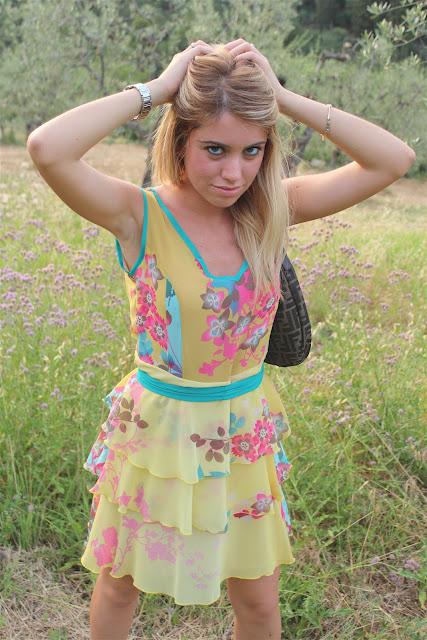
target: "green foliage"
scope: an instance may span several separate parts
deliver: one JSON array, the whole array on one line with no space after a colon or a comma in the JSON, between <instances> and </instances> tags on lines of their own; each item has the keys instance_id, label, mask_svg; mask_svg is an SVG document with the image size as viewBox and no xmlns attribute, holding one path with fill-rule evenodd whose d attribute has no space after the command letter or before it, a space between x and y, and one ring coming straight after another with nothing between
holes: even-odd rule
<instances>
[{"instance_id":1,"label":"green foliage","mask_svg":"<svg viewBox=\"0 0 427 640\"><path fill-rule=\"evenodd\" d=\"M376 21L373 31L365 31L360 39L361 53L366 59L370 60L372 65L380 65L387 68L390 64L392 59L399 59L399 49L405 44L416 42L421 47L410 50L409 56L412 64L420 64L421 59L417 52L424 55L424 61L427 56L427 47L425 39L427 35L427 2L414 2L410 0L400 0L400 5L404 13L398 23L392 13L394 7L388 2L375 2L369 5L368 10Z\"/></svg>"},{"instance_id":2,"label":"green foliage","mask_svg":"<svg viewBox=\"0 0 427 640\"><path fill-rule=\"evenodd\" d=\"M74 106L119 91L127 83L157 77L170 61L174 54L199 38L211 42L225 42L240 36L255 44L267 56L276 74L285 79L287 88L373 120L407 141L417 152L417 162L411 169L411 175L427 170L427 145L424 122L426 86L425 70L421 64L426 26L426 3L412 3L406 0L369 4L368 0L288 0L205 0L171 0L167 2L138 0L122 3L115 0L24 0L0 0L0 110L2 114L0 129L3 143L23 142L33 128ZM130 123L112 135L136 139L149 138L157 114L153 114L141 124ZM315 135L304 151L306 160L318 159L331 163L332 145L321 146ZM319 54L324 50L347 54L347 62L331 60L320 63ZM333 164L344 163L348 158L338 153ZM292 131L297 137L304 128L303 124ZM364 28L360 42L354 41ZM290 128L281 126L285 136Z\"/></svg>"},{"instance_id":3,"label":"green foliage","mask_svg":"<svg viewBox=\"0 0 427 640\"><path fill-rule=\"evenodd\" d=\"M301 55L295 54L288 56L284 50L275 69L276 73L281 68L286 79L286 87L298 94L308 96L325 104L330 103L343 110L352 113L377 124L407 142L417 152L417 160L408 172L409 176L425 172L427 167L427 138L424 133L427 87L427 79L419 65L412 66L409 61L393 63L387 71L381 68L371 69L369 65L358 59L352 62L343 63L335 60L327 60L323 66L319 66L316 54ZM305 150L304 157L305 161L322 160L328 165L331 161L332 145L322 143L320 136L314 134ZM297 138L305 128L304 124L293 124L291 130L287 119L285 123L281 123L281 131L288 149L292 138ZM343 153L336 156L335 165L343 165L349 161L348 156Z\"/></svg>"},{"instance_id":4,"label":"green foliage","mask_svg":"<svg viewBox=\"0 0 427 640\"><path fill-rule=\"evenodd\" d=\"M289 416L292 432L285 448L294 467L286 485L294 531L295 564L283 571L280 598L284 639L365 639L423 638L422 617L425 611L426 575L423 545L425 518L422 489L425 466L424 424L425 400L419 392L425 384L425 360L421 318L425 312L426 301L422 281L426 252L422 202L405 205L384 193L341 214L292 229L292 258L303 286L313 326L313 350L304 365L281 371L270 368ZM27 549L44 545L51 550L44 562L74 576L79 564L94 478L81 468L107 412L101 399L133 365L134 338L128 334L128 307L110 233L97 229L68 210L46 186L27 163L23 150L15 165L1 176L4 183L2 253L6 266L1 283L1 331L0 446L3 453L1 471L0 544ZM0 577L0 588L4 598L21 598L14 565L7 565ZM143 600L152 622L170 604L155 593ZM141 152L129 144L130 166ZM103 317L102 334L97 330L98 314ZM224 607L214 610L217 617L224 618Z\"/></svg>"},{"instance_id":5,"label":"green foliage","mask_svg":"<svg viewBox=\"0 0 427 640\"><path fill-rule=\"evenodd\" d=\"M302 27L298 30L305 35L306 39L303 45L298 48L298 51L307 55L311 53L319 54L323 51L327 50L328 51L341 52L343 45L348 39L348 31L341 27L336 27L326 30L320 30L316 27ZM295 49L295 43L293 39L289 44L290 49Z\"/></svg>"}]
</instances>

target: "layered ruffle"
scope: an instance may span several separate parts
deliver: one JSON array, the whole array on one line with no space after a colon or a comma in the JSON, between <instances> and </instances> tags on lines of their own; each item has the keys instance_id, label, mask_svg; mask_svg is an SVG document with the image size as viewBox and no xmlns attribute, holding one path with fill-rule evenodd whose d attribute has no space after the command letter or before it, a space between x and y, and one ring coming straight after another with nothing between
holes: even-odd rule
<instances>
[{"instance_id":1,"label":"layered ruffle","mask_svg":"<svg viewBox=\"0 0 427 640\"><path fill-rule=\"evenodd\" d=\"M133 370L104 399L110 411L84 465L98 479L90 491L94 494L82 564L97 574L103 566L110 566L113 576L132 575L135 585L143 591L169 594L180 604L209 604L219 598L221 581L230 576L252 579L273 573L275 566L294 562L289 540L291 526L283 485L291 468L283 443L290 433L286 413L277 392L267 374L258 389L233 399L206 403L185 402L157 395L142 386Z\"/></svg>"}]
</instances>

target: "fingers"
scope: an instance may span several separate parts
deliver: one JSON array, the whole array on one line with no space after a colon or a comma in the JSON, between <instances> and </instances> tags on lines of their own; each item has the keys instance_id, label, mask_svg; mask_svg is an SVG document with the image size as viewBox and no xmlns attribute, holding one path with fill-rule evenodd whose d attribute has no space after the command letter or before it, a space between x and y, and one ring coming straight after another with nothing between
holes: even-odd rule
<instances>
[{"instance_id":1,"label":"fingers","mask_svg":"<svg viewBox=\"0 0 427 640\"><path fill-rule=\"evenodd\" d=\"M247 50L252 50L252 51L256 50L255 45L246 41L242 38L238 39L230 42L225 45L226 48L234 54L238 51L239 52Z\"/></svg>"},{"instance_id":2,"label":"fingers","mask_svg":"<svg viewBox=\"0 0 427 640\"><path fill-rule=\"evenodd\" d=\"M190 44L188 46L184 51L188 51L192 49L196 49L200 50L200 48L210 50L211 52L212 48L211 45L209 45L203 41L201 40L196 41L198 42L193 42Z\"/></svg>"},{"instance_id":3,"label":"fingers","mask_svg":"<svg viewBox=\"0 0 427 640\"><path fill-rule=\"evenodd\" d=\"M192 43L182 52L188 57L189 62L200 56L207 54L212 53L213 47L200 40Z\"/></svg>"},{"instance_id":4,"label":"fingers","mask_svg":"<svg viewBox=\"0 0 427 640\"><path fill-rule=\"evenodd\" d=\"M227 49L231 49L238 45L243 44L248 42L242 38L240 38L226 44L225 46Z\"/></svg>"}]
</instances>

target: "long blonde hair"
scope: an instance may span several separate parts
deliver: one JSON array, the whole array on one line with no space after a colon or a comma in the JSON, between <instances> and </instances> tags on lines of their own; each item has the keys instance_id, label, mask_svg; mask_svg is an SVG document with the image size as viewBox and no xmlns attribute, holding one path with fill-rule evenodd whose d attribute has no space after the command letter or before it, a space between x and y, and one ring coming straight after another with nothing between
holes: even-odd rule
<instances>
[{"instance_id":1,"label":"long blonde hair","mask_svg":"<svg viewBox=\"0 0 427 640\"><path fill-rule=\"evenodd\" d=\"M287 196L281 180L284 176L283 165L283 152L276 124L279 113L273 89L261 69L253 64L236 64L234 58L223 45L213 45L213 53L199 56L191 62L173 102L164 106L162 116L154 133L154 142L151 157L153 183L180 185L183 181L184 162L186 142L192 130L227 111L244 121L263 127L268 135L262 163L256 177L250 186L233 205L228 208L233 218L235 238L249 265L254 280L255 296L262 290L273 286L276 294L280 294L279 271L288 247L289 208Z\"/></svg>"}]
</instances>

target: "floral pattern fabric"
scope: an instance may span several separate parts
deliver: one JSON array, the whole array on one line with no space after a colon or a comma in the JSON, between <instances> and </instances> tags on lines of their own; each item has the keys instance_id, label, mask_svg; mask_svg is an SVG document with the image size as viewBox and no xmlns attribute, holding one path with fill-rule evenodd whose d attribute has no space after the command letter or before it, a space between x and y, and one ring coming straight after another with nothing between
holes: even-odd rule
<instances>
[{"instance_id":1,"label":"floral pattern fabric","mask_svg":"<svg viewBox=\"0 0 427 640\"><path fill-rule=\"evenodd\" d=\"M278 299L273 289L262 292L255 301L252 275L246 262L235 276L215 276L210 273L201 255L154 190L146 190L142 249L139 260L129 272L123 265L120 244L116 243L130 306L130 331L136 337L135 366L103 399L109 411L83 466L95 476L82 564L95 573L109 565L113 576L131 575L140 591L169 594L178 604L209 604L219 598L221 581L232 576L250 579L272 574L277 565L294 563L290 542L292 527L283 485L292 467L283 446L290 433L289 421L279 395L267 373L258 389L229 400L190 403L159 395L142 386L137 377L138 367L164 383L204 387L240 379L256 373L264 360Z\"/></svg>"}]
</instances>

